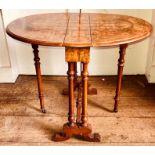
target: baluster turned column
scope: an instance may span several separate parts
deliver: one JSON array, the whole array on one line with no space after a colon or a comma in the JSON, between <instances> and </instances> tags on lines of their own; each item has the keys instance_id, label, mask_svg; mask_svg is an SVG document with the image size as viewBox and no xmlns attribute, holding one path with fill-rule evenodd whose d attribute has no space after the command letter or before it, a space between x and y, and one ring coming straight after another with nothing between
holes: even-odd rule
<instances>
[{"instance_id":1,"label":"baluster turned column","mask_svg":"<svg viewBox=\"0 0 155 155\"><path fill-rule=\"evenodd\" d=\"M41 109L43 113L47 113L46 112L44 105L44 100L43 91L42 80L41 76L40 61L39 54L38 45L36 45L32 44L33 51L34 55L35 66L37 78L38 90L40 102Z\"/></svg>"},{"instance_id":2,"label":"baluster turned column","mask_svg":"<svg viewBox=\"0 0 155 155\"><path fill-rule=\"evenodd\" d=\"M74 79L74 92L78 86L78 81L77 68L77 62L74 62L74 72L75 70Z\"/></svg>"},{"instance_id":3,"label":"baluster turned column","mask_svg":"<svg viewBox=\"0 0 155 155\"><path fill-rule=\"evenodd\" d=\"M125 59L126 47L127 49L127 44L123 44L125 45L120 45L120 49L119 53L120 55L118 61L118 72L117 79L116 94L114 99L115 101L114 108L114 112L117 112L118 110L118 105L120 98L121 89L123 76L123 70L125 61L124 57Z\"/></svg>"},{"instance_id":4,"label":"baluster turned column","mask_svg":"<svg viewBox=\"0 0 155 155\"><path fill-rule=\"evenodd\" d=\"M70 126L74 126L74 122L75 124L74 119L74 82L75 70L74 72L75 67L74 64L75 66L74 62L68 62L68 79L69 93L69 109L68 118L69 124Z\"/></svg>"},{"instance_id":5,"label":"baluster turned column","mask_svg":"<svg viewBox=\"0 0 155 155\"><path fill-rule=\"evenodd\" d=\"M82 119L81 117L82 124L83 126L87 126L87 104L88 96L87 98L88 94L88 63L81 63L83 64L82 79L83 90L83 94L82 98L83 96L82 100L83 104L82 105Z\"/></svg>"}]
</instances>

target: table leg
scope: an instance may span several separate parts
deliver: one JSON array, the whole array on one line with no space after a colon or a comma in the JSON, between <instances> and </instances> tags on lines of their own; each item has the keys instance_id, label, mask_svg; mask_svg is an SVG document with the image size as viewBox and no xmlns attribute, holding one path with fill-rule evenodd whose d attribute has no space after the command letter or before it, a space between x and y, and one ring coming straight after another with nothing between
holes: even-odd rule
<instances>
[{"instance_id":1,"label":"table leg","mask_svg":"<svg viewBox=\"0 0 155 155\"><path fill-rule=\"evenodd\" d=\"M81 138L82 138L87 141L92 142L100 142L101 138L99 134L97 133L92 133L92 129L90 124L88 122L87 106L88 98L88 62L82 62L83 66L83 70L81 74L82 76L82 108L81 123L81 133L83 130L83 134L81 134ZM84 131L86 130L87 132Z\"/></svg>"},{"instance_id":2,"label":"table leg","mask_svg":"<svg viewBox=\"0 0 155 155\"><path fill-rule=\"evenodd\" d=\"M78 87L78 81L77 68L77 62L73 62L74 64L74 73L75 71L74 78L74 92ZM62 94L65 95L69 95L69 91L68 88L64 88L62 91ZM67 73L68 75L68 72Z\"/></svg>"},{"instance_id":3,"label":"table leg","mask_svg":"<svg viewBox=\"0 0 155 155\"><path fill-rule=\"evenodd\" d=\"M117 79L116 94L114 99L115 101L114 108L114 112L117 112L118 110L118 104L120 99L121 87L122 85L123 71L125 59L124 60L127 46L127 44L123 44L125 45L120 45L120 49L119 53L120 55L118 61L118 72Z\"/></svg>"},{"instance_id":4,"label":"table leg","mask_svg":"<svg viewBox=\"0 0 155 155\"><path fill-rule=\"evenodd\" d=\"M82 102L82 92L83 94L82 89L82 83L83 82L79 81L78 88L78 92L76 104L77 114L76 119L76 123L79 124L81 123L81 116Z\"/></svg>"},{"instance_id":5,"label":"table leg","mask_svg":"<svg viewBox=\"0 0 155 155\"><path fill-rule=\"evenodd\" d=\"M69 124L70 126L74 126L74 83L75 69L74 71L75 67L75 63L73 62L68 62L68 79L69 93L69 114L68 118Z\"/></svg>"},{"instance_id":6,"label":"table leg","mask_svg":"<svg viewBox=\"0 0 155 155\"><path fill-rule=\"evenodd\" d=\"M82 125L84 126L87 126L87 102L88 96L87 98L88 94L88 63L83 63L82 79L83 92L83 96L82 101L83 102L82 105L82 119L81 117L82 121Z\"/></svg>"},{"instance_id":7,"label":"table leg","mask_svg":"<svg viewBox=\"0 0 155 155\"><path fill-rule=\"evenodd\" d=\"M37 78L38 90L40 102L41 110L43 113L47 113L46 112L44 105L43 89L42 83L41 72L40 65L40 61L39 54L38 45L36 45L32 44L33 51L34 55L35 66Z\"/></svg>"},{"instance_id":8,"label":"table leg","mask_svg":"<svg viewBox=\"0 0 155 155\"><path fill-rule=\"evenodd\" d=\"M78 85L78 81L77 68L77 62L74 62L74 72L75 70L74 79L74 92L78 86L76 85Z\"/></svg>"}]
</instances>

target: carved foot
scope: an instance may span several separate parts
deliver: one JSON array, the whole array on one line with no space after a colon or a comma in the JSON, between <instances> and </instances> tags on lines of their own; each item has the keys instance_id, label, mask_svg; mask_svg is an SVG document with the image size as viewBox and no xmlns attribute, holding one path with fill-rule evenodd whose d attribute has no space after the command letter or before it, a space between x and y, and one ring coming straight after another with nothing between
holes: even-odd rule
<instances>
[{"instance_id":1,"label":"carved foot","mask_svg":"<svg viewBox=\"0 0 155 155\"><path fill-rule=\"evenodd\" d=\"M97 133L95 133L91 134L93 133L87 135L83 135L83 139L90 142L100 142L101 140L101 136Z\"/></svg>"},{"instance_id":2,"label":"carved foot","mask_svg":"<svg viewBox=\"0 0 155 155\"><path fill-rule=\"evenodd\" d=\"M86 126L84 127L80 125L82 124L76 124L73 126L69 126L69 124L67 123L65 124L64 124L63 128L63 132L67 134L68 135L72 136L73 135L80 135L87 134L87 135L91 133L92 132L91 125L89 124Z\"/></svg>"},{"instance_id":3,"label":"carved foot","mask_svg":"<svg viewBox=\"0 0 155 155\"><path fill-rule=\"evenodd\" d=\"M89 124L85 127L81 126L81 124L75 124L75 126L69 126L69 125L68 123L64 124L63 131L64 132L57 133L53 136L52 140L57 142L62 141L63 141L67 140L73 136L77 136L76 137L86 141L93 142L100 142L101 140L101 138L99 134L97 133L92 134L91 131L92 133L91 125Z\"/></svg>"},{"instance_id":4,"label":"carved foot","mask_svg":"<svg viewBox=\"0 0 155 155\"><path fill-rule=\"evenodd\" d=\"M62 132L58 133L56 133L52 138L53 141L58 142L67 140L71 137L70 136Z\"/></svg>"}]
</instances>

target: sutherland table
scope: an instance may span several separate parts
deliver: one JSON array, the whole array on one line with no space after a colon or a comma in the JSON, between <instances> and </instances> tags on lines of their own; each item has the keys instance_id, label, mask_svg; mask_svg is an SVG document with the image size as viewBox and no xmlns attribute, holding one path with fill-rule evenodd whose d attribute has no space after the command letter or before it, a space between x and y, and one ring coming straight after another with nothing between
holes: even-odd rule
<instances>
[{"instance_id":1,"label":"sutherland table","mask_svg":"<svg viewBox=\"0 0 155 155\"><path fill-rule=\"evenodd\" d=\"M35 65L37 77L38 85L38 89L40 101L42 112L45 112L42 88L42 84L40 66L40 61L39 54L38 45L46 46L50 46L65 47L65 59L68 63L68 86L69 104L68 123L64 124L63 131L62 133L56 133L52 140L58 141L62 141L68 139L73 135L77 135L85 140L90 141L100 141L100 134L92 134L92 130L90 124L88 124L87 115L87 94L89 93L88 78L88 65L90 57L90 47L106 47L119 46L120 50L119 49L120 56L118 60L118 76L115 99L114 110L116 113L118 105L121 88L122 79L125 53L126 49L129 44L138 42L146 38L151 34L152 30L152 26L147 22L141 19L129 16L110 14L106 14L86 13L82 14L70 13L71 14L63 13L52 13L50 14L43 14L33 15L18 19L9 24L6 30L8 35L15 39L31 44L33 49ZM77 77L76 68L77 62L82 63L81 80L79 81ZM77 110L77 114L75 119L74 104L75 106L74 91L76 88L78 89Z\"/></svg>"}]
</instances>

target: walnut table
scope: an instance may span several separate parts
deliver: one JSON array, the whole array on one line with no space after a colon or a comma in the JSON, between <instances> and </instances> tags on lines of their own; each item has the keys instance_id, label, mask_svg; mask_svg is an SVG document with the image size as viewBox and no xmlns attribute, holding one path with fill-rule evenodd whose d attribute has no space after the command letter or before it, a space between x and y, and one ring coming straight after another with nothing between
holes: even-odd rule
<instances>
[{"instance_id":1,"label":"walnut table","mask_svg":"<svg viewBox=\"0 0 155 155\"><path fill-rule=\"evenodd\" d=\"M58 141L62 141L68 139L73 135L77 135L85 140L90 141L100 141L100 137L99 134L92 134L91 126L88 122L87 115L87 106L88 84L88 64L90 60L90 47L105 47L120 46L120 56L118 62L118 76L115 99L114 110L116 112L118 108L118 104L120 95L123 71L125 52L128 45L142 40L146 38L151 34L152 30L152 26L147 22L141 19L129 16L110 14L82 13L84 14L69 13L71 14L63 13L53 13L49 14L43 14L33 15L18 19L14 21L8 25L6 30L8 35L17 40L31 44L33 49L37 78L39 95L42 112L45 112L42 88L42 84L40 66L40 61L39 54L38 45L47 46L56 46L65 47L65 59L68 63L68 75L69 105L68 122L64 125L62 133L56 133L52 140ZM81 81L77 82L76 67L76 62L80 62L82 64ZM75 86L78 83L77 117L75 117L74 107L75 105L75 99L74 94Z\"/></svg>"}]
</instances>

